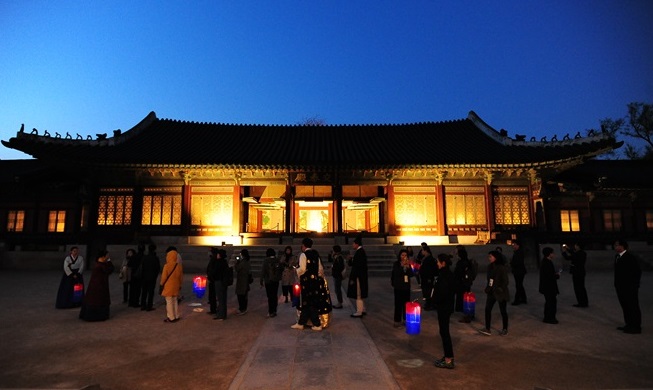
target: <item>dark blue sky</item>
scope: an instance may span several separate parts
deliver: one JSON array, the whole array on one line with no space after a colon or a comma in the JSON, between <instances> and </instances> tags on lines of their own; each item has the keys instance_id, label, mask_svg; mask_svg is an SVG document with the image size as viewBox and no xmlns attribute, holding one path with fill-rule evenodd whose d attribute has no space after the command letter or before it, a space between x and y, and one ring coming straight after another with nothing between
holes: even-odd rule
<instances>
[{"instance_id":1,"label":"dark blue sky","mask_svg":"<svg viewBox=\"0 0 653 390\"><path fill-rule=\"evenodd\" d=\"M279 124L294 124L315 116L331 124L401 123L463 119L472 109L492 127L539 138L598 128L600 119L623 117L630 101L653 103L653 1L633 1L481 1L406 1L364 0L318 1L112 1L108 2L9 0L0 2L0 139L7 140L18 131L22 122L28 130L90 135L121 129L125 132L153 110L162 118L204 122ZM18 152L0 146L0 159L26 157Z\"/></svg>"}]
</instances>

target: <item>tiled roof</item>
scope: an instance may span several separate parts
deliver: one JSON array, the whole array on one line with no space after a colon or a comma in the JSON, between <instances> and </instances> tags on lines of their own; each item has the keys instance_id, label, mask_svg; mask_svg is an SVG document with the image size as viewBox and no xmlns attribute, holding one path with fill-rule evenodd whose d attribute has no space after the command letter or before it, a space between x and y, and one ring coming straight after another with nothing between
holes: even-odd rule
<instances>
[{"instance_id":1,"label":"tiled roof","mask_svg":"<svg viewBox=\"0 0 653 390\"><path fill-rule=\"evenodd\" d=\"M515 141L491 128L472 112L466 119L451 121L404 124L307 126L303 125L249 125L201 123L164 119L160 119L152 112L132 129L104 140L77 140L47 137L20 132L8 141L1 141L5 146L22 151L36 158L66 160L78 163L133 165L234 165L293 167L390 167L435 166L459 164L491 165L498 164L533 164L562 161L583 156L592 156L620 146L615 139L602 134L590 137L551 142L533 142Z\"/></svg>"}]
</instances>

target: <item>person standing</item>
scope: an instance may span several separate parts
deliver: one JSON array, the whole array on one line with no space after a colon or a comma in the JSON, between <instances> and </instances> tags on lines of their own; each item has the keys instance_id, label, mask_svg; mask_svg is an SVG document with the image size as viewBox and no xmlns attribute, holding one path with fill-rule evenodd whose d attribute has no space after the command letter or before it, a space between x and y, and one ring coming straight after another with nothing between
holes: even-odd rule
<instances>
[{"instance_id":1,"label":"person standing","mask_svg":"<svg viewBox=\"0 0 653 390\"><path fill-rule=\"evenodd\" d=\"M69 255L64 259L63 266L63 273L58 290L55 307L59 309L67 308L80 307L84 293L84 283L83 279L84 263L83 257L79 255L79 250L77 246L71 247ZM74 296L74 284L82 284L81 299L75 299Z\"/></svg>"},{"instance_id":2,"label":"person standing","mask_svg":"<svg viewBox=\"0 0 653 390\"><path fill-rule=\"evenodd\" d=\"M143 257L142 263L141 296L140 304L143 311L153 311L154 288L155 288L157 278L161 268L159 259L156 253L156 245L152 242L148 247L148 254Z\"/></svg>"},{"instance_id":3,"label":"person standing","mask_svg":"<svg viewBox=\"0 0 653 390\"><path fill-rule=\"evenodd\" d=\"M574 291L577 301L578 302L572 306L577 307L584 308L588 307L588 298L585 285L586 269L585 267L587 256L586 252L582 248L579 243L575 243L572 251L565 243L562 247L562 254L565 259L571 261L570 270L570 274L571 272Z\"/></svg>"},{"instance_id":4,"label":"person standing","mask_svg":"<svg viewBox=\"0 0 653 390\"><path fill-rule=\"evenodd\" d=\"M350 272L347 293L347 297L356 300L356 311L350 316L354 318L360 318L366 314L365 304L365 300L368 296L368 273L367 256L362 244L362 237L359 236L354 239L353 245L354 253L353 257L349 259Z\"/></svg>"},{"instance_id":5,"label":"person standing","mask_svg":"<svg viewBox=\"0 0 653 390\"><path fill-rule=\"evenodd\" d=\"M423 255L422 262L420 267L421 283L422 294L424 301L423 310L428 311L435 309L432 298L435 279L438 273L438 269L434 258L429 247L423 245L421 251Z\"/></svg>"},{"instance_id":6,"label":"person standing","mask_svg":"<svg viewBox=\"0 0 653 390\"><path fill-rule=\"evenodd\" d=\"M79 318L90 322L107 320L110 316L110 303L111 303L108 278L113 271L114 267L106 250L101 250L98 254L95 267L93 269L89 283L88 289L83 301L79 315Z\"/></svg>"},{"instance_id":7,"label":"person standing","mask_svg":"<svg viewBox=\"0 0 653 390\"><path fill-rule=\"evenodd\" d=\"M291 246L286 246L283 253L280 257L280 262L283 266L283 270L281 283L282 287L282 293L284 297L286 303L288 303L290 298L292 294L292 286L296 283L297 279L297 275L295 269L298 264L297 257L293 255Z\"/></svg>"},{"instance_id":8,"label":"person standing","mask_svg":"<svg viewBox=\"0 0 653 390\"><path fill-rule=\"evenodd\" d=\"M217 254L216 270L214 275L217 301L217 310L214 319L220 321L226 320L227 316L227 294L229 283L228 277L234 277L228 272L229 268L226 251L223 249L218 249Z\"/></svg>"},{"instance_id":9,"label":"person standing","mask_svg":"<svg viewBox=\"0 0 653 390\"><path fill-rule=\"evenodd\" d=\"M236 263L234 267L236 276L235 290L238 302L238 309L236 313L238 316L247 313L248 305L248 293L250 290L250 284L252 283L250 257L247 249L242 249L239 255L236 256Z\"/></svg>"},{"instance_id":10,"label":"person standing","mask_svg":"<svg viewBox=\"0 0 653 390\"><path fill-rule=\"evenodd\" d=\"M527 299L524 287L524 279L527 272L525 264L525 255L520 241L514 240L512 244L514 251L510 264L511 269L515 280L515 296L512 305L527 304ZM500 257L504 255L499 253Z\"/></svg>"},{"instance_id":11,"label":"person standing","mask_svg":"<svg viewBox=\"0 0 653 390\"><path fill-rule=\"evenodd\" d=\"M144 244L140 243L136 254L132 256L127 266L131 269L131 276L129 294L129 307L140 308L140 301L142 281L142 260L144 256L145 248Z\"/></svg>"},{"instance_id":12,"label":"person standing","mask_svg":"<svg viewBox=\"0 0 653 390\"><path fill-rule=\"evenodd\" d=\"M128 303L129 299L129 289L131 278L131 268L129 267L129 263L132 259L135 254L134 249L130 248L126 250L125 257L122 263L120 272L119 277L123 282L123 303Z\"/></svg>"},{"instance_id":13,"label":"person standing","mask_svg":"<svg viewBox=\"0 0 653 390\"><path fill-rule=\"evenodd\" d=\"M218 248L212 247L209 252L209 260L206 271L207 275L208 293L209 310L207 314L216 316L217 312L217 304L216 285L218 262Z\"/></svg>"},{"instance_id":14,"label":"person standing","mask_svg":"<svg viewBox=\"0 0 653 390\"><path fill-rule=\"evenodd\" d=\"M638 258L628 250L628 244L624 239L620 239L614 242L614 247L617 254L614 266L614 284L619 302L622 308L625 325L616 328L628 334L641 334L641 313L638 294L641 280L641 270Z\"/></svg>"},{"instance_id":15,"label":"person standing","mask_svg":"<svg viewBox=\"0 0 653 390\"><path fill-rule=\"evenodd\" d=\"M449 331L450 317L454 310L454 305L455 285L454 276L450 270L451 260L449 255L442 253L437 256L438 275L434 284L434 303L437 310L439 329L444 351L444 357L434 362L435 366L441 368L454 369L454 355L451 336Z\"/></svg>"},{"instance_id":16,"label":"person standing","mask_svg":"<svg viewBox=\"0 0 653 390\"><path fill-rule=\"evenodd\" d=\"M301 302L300 315L297 323L290 328L302 330L307 326L309 319L312 324L311 329L315 331L322 331L320 319L320 307L322 299L320 296L320 282L318 278L323 272L322 265L320 261L318 252L312 249L313 240L307 237L302 240L302 253L299 258L299 267L297 271L299 277L301 290Z\"/></svg>"},{"instance_id":17,"label":"person standing","mask_svg":"<svg viewBox=\"0 0 653 390\"><path fill-rule=\"evenodd\" d=\"M178 309L178 299L183 281L183 269L181 264L177 262L178 253L176 247L172 246L167 248L166 253L166 261L162 271L160 286L160 295L166 298L166 317L163 322L170 323L179 321L180 317Z\"/></svg>"},{"instance_id":18,"label":"person standing","mask_svg":"<svg viewBox=\"0 0 653 390\"><path fill-rule=\"evenodd\" d=\"M454 278L456 285L455 312L463 312L464 294L471 291L471 288L473 280L471 277L470 270L471 264L469 260L467 250L461 245L457 245L455 251L455 253L458 259L454 269ZM471 317L464 316L461 322L471 322Z\"/></svg>"},{"instance_id":19,"label":"person standing","mask_svg":"<svg viewBox=\"0 0 653 390\"><path fill-rule=\"evenodd\" d=\"M277 316L278 296L279 282L282 275L282 267L277 257L274 249L268 248L266 251L266 257L263 262L261 272L260 283L261 287L265 287L268 304L268 311L267 318L273 318Z\"/></svg>"},{"instance_id":20,"label":"person standing","mask_svg":"<svg viewBox=\"0 0 653 390\"><path fill-rule=\"evenodd\" d=\"M549 324L558 324L558 321L556 317L557 307L557 296L559 292L557 281L559 279L560 275L555 269L553 262L554 252L551 247L545 247L542 251L543 259L540 266L540 273L539 292L544 295L545 299L543 322Z\"/></svg>"},{"instance_id":21,"label":"person standing","mask_svg":"<svg viewBox=\"0 0 653 390\"><path fill-rule=\"evenodd\" d=\"M509 288L508 290L509 280L508 273L504 258L498 251L490 251L488 257L489 263L487 271L487 281L485 291L487 295L485 309L485 328L478 331L487 336L491 336L491 326L492 310L496 302L499 304L503 327L499 334L504 335L508 335L508 323L507 304L510 299Z\"/></svg>"},{"instance_id":22,"label":"person standing","mask_svg":"<svg viewBox=\"0 0 653 390\"><path fill-rule=\"evenodd\" d=\"M411 268L407 250L402 248L399 253L398 258L393 264L391 275L391 285L394 290L394 327L398 328L405 324L406 308L406 303L410 301L411 289L410 291L411 285L410 279L413 275L412 268Z\"/></svg>"},{"instance_id":23,"label":"person standing","mask_svg":"<svg viewBox=\"0 0 653 390\"><path fill-rule=\"evenodd\" d=\"M333 265L331 270L334 283L333 289L335 290L337 301L337 305L334 305L333 308L338 309L342 309L343 305L342 282L344 278L344 272L346 267L344 258L341 252L341 247L338 245L334 245L332 248L332 257Z\"/></svg>"}]
</instances>

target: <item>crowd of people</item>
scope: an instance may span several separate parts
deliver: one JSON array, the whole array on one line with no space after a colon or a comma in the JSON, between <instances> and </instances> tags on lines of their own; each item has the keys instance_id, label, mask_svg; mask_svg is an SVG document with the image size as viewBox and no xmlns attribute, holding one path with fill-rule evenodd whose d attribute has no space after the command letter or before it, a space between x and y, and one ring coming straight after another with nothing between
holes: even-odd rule
<instances>
[{"instance_id":1,"label":"crowd of people","mask_svg":"<svg viewBox=\"0 0 653 390\"><path fill-rule=\"evenodd\" d=\"M303 238L299 257L295 256L290 246L285 247L283 253L277 254L273 248L268 248L260 272L259 285L266 290L268 319L277 316L280 285L283 302L292 302L297 311L297 320L292 329L320 331L329 325L331 309L343 309L343 290L355 308L350 317L362 318L367 314L365 302L369 294L368 261L361 237L356 237L352 244L353 255L344 255L339 245L333 246L328 258L337 305L332 304L331 293L320 254L313 248L313 240ZM452 254L442 253L433 256L427 243L422 243L418 256L413 258L411 248L402 248L392 266L390 284L394 291L393 323L395 328L406 326L406 304L411 301L411 291L419 291L423 311L436 310L444 355L434 363L436 367L453 369L455 365L452 341L449 330L450 318L456 312L464 313L458 322L472 322L475 313L464 310L464 299L471 291L478 272L476 260L470 258L464 246L458 244ZM180 320L178 305L183 281L182 257L174 246L167 248L162 269L155 245L150 244L146 255L144 245L139 245L138 250L128 249L120 269L120 278L123 282L123 303L147 312L153 310L154 289L160 272L159 295L166 299L165 323L173 323ZM63 264L63 273L56 299L56 308L80 308L79 318L88 321L104 321L110 318L109 275L115 270L107 250L101 250L95 260L88 286L84 286L84 261L77 247L72 247ZM478 331L487 336L492 335L492 313L495 305L499 306L502 327L498 334L502 336L508 335L509 318L507 306L510 301L509 272L513 274L515 289L513 306L528 304L523 281L527 272L524 249L520 241L512 240L513 254L509 263L499 247L489 251L485 285L484 327ZM206 271L208 291L209 314L219 321L226 320L228 287L234 284L238 302L237 316L247 314L249 286L254 282L248 249L243 249L237 254L234 266L230 267L227 253L224 248L212 247ZM624 325L616 328L628 334L641 334L641 314L638 298L641 271L638 259L629 251L627 241L615 240L614 285L623 313ZM557 311L558 280L563 269L555 265L555 250L544 246L539 267L539 291L544 297L543 323L558 324ZM562 257L568 261L578 308L587 308L589 304L585 283L587 255L578 242L571 247L562 244ZM412 290L413 279L419 288ZM454 270L450 269L456 259Z\"/></svg>"}]
</instances>

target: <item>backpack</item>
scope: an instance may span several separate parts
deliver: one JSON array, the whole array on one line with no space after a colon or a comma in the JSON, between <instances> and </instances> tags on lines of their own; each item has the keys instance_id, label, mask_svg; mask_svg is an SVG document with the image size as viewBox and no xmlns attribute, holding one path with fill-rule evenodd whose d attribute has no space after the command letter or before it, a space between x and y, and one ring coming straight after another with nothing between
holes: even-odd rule
<instances>
[{"instance_id":1,"label":"backpack","mask_svg":"<svg viewBox=\"0 0 653 390\"><path fill-rule=\"evenodd\" d=\"M277 259L273 260L275 261L269 264L268 275L270 281L281 281L284 268L284 265Z\"/></svg>"},{"instance_id":2,"label":"backpack","mask_svg":"<svg viewBox=\"0 0 653 390\"><path fill-rule=\"evenodd\" d=\"M475 259L471 258L470 257L469 262L470 264L468 270L468 275L469 279L473 282L475 279L478 273L478 263Z\"/></svg>"},{"instance_id":3,"label":"backpack","mask_svg":"<svg viewBox=\"0 0 653 390\"><path fill-rule=\"evenodd\" d=\"M225 279L224 281L227 286L229 286L233 285L234 277L234 271L233 267L229 266L230 267L227 267L225 274Z\"/></svg>"}]
</instances>

